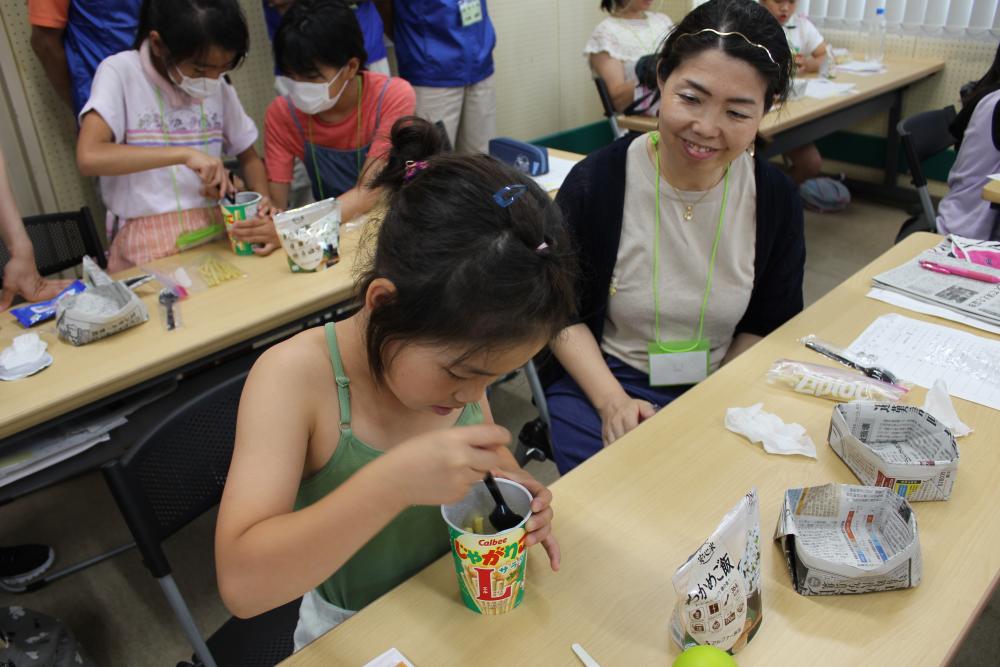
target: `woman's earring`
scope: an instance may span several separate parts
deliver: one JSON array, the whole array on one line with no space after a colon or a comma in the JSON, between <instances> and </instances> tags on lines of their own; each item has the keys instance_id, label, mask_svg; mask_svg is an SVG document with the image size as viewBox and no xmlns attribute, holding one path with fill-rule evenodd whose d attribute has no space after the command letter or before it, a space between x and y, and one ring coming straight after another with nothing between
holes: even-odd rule
<instances>
[{"instance_id":1,"label":"woman's earring","mask_svg":"<svg viewBox=\"0 0 1000 667\"><path fill-rule=\"evenodd\" d=\"M755 157L755 143L756 142L752 143L748 146L747 151L751 157Z\"/></svg>"}]
</instances>

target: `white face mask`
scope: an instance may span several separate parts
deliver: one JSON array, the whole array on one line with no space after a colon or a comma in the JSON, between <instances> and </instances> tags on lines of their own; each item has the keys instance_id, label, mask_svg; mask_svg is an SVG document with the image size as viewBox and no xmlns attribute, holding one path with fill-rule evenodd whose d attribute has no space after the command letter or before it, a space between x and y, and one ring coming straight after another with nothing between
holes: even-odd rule
<instances>
[{"instance_id":1,"label":"white face mask","mask_svg":"<svg viewBox=\"0 0 1000 667\"><path fill-rule=\"evenodd\" d=\"M342 68L328 83L313 83L296 81L284 76L278 76L276 80L276 90L283 95L288 95L296 108L308 115L314 115L330 109L335 106L341 97L349 81L345 81L336 95L330 97L329 88L340 76L346 69Z\"/></svg>"},{"instance_id":2,"label":"white face mask","mask_svg":"<svg viewBox=\"0 0 1000 667\"><path fill-rule=\"evenodd\" d=\"M174 69L176 73L181 79L179 83L174 82L181 90L191 97L196 99L203 100L217 93L221 89L222 76L215 78L202 77L198 78L188 77L175 66Z\"/></svg>"}]
</instances>

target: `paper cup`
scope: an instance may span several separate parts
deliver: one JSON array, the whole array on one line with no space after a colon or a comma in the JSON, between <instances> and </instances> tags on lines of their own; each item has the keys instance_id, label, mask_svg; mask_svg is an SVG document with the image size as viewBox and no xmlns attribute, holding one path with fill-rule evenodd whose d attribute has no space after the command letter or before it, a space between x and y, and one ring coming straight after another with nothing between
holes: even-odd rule
<instances>
[{"instance_id":1,"label":"paper cup","mask_svg":"<svg viewBox=\"0 0 1000 667\"><path fill-rule=\"evenodd\" d=\"M442 506L442 515L448 526L453 556L462 600L469 609L484 615L496 615L508 612L518 606L523 598L527 556L524 542L526 534L524 526L530 515L531 495L525 487L506 479L497 478L498 485L509 507L525 519L516 526L503 532L489 533L492 528L488 517L496 506L485 484L475 484L463 500L455 504ZM478 533L474 529L476 517L482 517L483 531Z\"/></svg>"},{"instance_id":2,"label":"paper cup","mask_svg":"<svg viewBox=\"0 0 1000 667\"><path fill-rule=\"evenodd\" d=\"M235 204L226 198L221 199L219 203L224 218L226 230L230 240L232 248L236 255L248 256L254 254L252 244L236 240L233 236L233 226L235 222L255 218L257 214L262 195L254 192L240 192L235 195Z\"/></svg>"}]
</instances>

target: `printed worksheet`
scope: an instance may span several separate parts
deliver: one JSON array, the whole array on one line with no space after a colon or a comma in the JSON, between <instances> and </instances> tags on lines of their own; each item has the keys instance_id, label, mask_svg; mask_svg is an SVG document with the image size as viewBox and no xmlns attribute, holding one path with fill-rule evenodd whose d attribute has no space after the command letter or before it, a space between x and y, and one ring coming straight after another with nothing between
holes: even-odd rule
<instances>
[{"instance_id":1,"label":"printed worksheet","mask_svg":"<svg viewBox=\"0 0 1000 667\"><path fill-rule=\"evenodd\" d=\"M877 318L848 348L851 357L867 365L876 365L887 369L908 381L929 389L937 378L944 379L951 395L995 409L1000 408L1000 338L974 335L948 327L916 320L897 314L889 314Z\"/></svg>"}]
</instances>

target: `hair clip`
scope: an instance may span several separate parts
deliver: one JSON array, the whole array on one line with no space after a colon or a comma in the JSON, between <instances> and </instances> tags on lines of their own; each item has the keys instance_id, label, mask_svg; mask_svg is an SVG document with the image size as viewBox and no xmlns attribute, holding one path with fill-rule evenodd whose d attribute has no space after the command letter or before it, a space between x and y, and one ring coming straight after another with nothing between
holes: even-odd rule
<instances>
[{"instance_id":1,"label":"hair clip","mask_svg":"<svg viewBox=\"0 0 1000 667\"><path fill-rule=\"evenodd\" d=\"M722 32L712 28L706 28L693 33L683 33L679 35L677 39L696 36L707 32L715 34L721 37L736 36L740 37L750 45L762 49L773 64L777 66L778 64L768 48L762 44L751 41L746 35L741 32Z\"/></svg>"},{"instance_id":2,"label":"hair clip","mask_svg":"<svg viewBox=\"0 0 1000 667\"><path fill-rule=\"evenodd\" d=\"M521 197L527 190L527 186L523 184L506 185L496 192L493 196L494 201L502 208L507 208Z\"/></svg>"},{"instance_id":3,"label":"hair clip","mask_svg":"<svg viewBox=\"0 0 1000 667\"><path fill-rule=\"evenodd\" d=\"M405 162L404 182L409 182L421 171L427 168L429 165L427 161L423 160L416 161L409 160Z\"/></svg>"},{"instance_id":4,"label":"hair clip","mask_svg":"<svg viewBox=\"0 0 1000 667\"><path fill-rule=\"evenodd\" d=\"M543 240L535 249L536 254L543 257L547 257L549 255L551 247L547 241Z\"/></svg>"}]
</instances>

